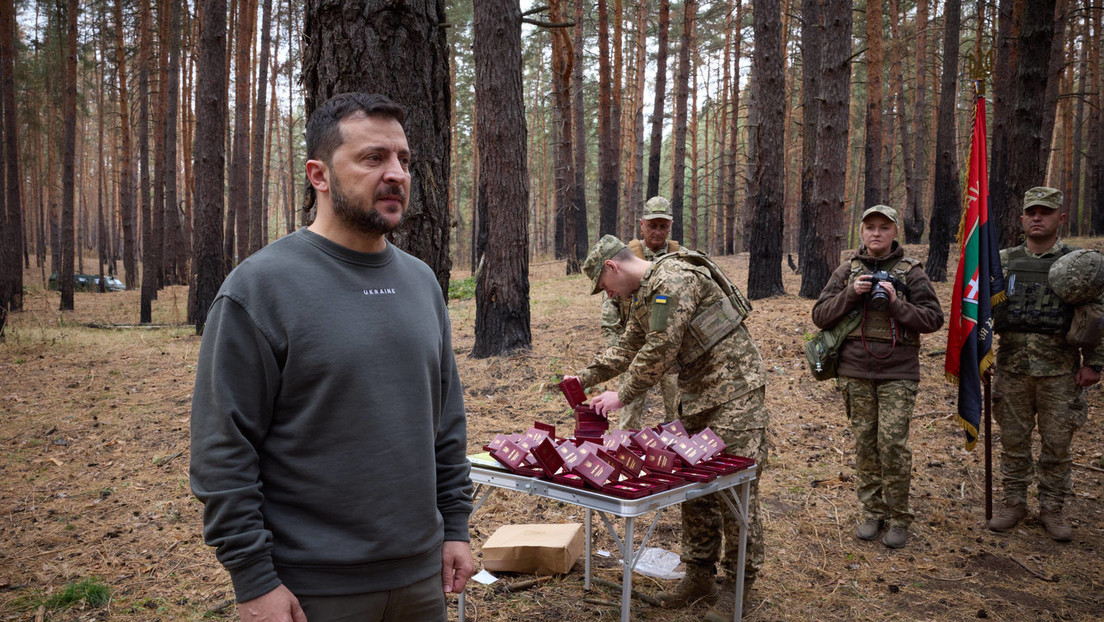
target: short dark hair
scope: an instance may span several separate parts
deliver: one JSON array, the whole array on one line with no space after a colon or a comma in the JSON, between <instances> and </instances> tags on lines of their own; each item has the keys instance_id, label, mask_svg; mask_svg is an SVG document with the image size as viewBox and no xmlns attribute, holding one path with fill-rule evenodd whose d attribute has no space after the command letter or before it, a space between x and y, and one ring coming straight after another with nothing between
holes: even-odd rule
<instances>
[{"instance_id":1,"label":"short dark hair","mask_svg":"<svg viewBox=\"0 0 1104 622\"><path fill-rule=\"evenodd\" d=\"M402 107L383 95L359 92L348 92L335 95L324 102L311 114L306 126L307 158L330 163L333 153L344 142L339 127L340 122L359 113L369 117L386 117L394 119L401 125L405 122L405 111Z\"/></svg>"}]
</instances>

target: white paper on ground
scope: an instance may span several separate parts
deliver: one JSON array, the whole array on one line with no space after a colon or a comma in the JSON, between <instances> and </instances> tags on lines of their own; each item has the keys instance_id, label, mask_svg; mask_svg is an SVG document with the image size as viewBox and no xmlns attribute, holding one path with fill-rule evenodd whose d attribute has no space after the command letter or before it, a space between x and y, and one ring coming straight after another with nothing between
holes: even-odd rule
<instances>
[{"instance_id":1,"label":"white paper on ground","mask_svg":"<svg viewBox=\"0 0 1104 622\"><path fill-rule=\"evenodd\" d=\"M485 585L489 585L499 580L493 575L484 569L479 572L472 577L472 579L480 583Z\"/></svg>"}]
</instances>

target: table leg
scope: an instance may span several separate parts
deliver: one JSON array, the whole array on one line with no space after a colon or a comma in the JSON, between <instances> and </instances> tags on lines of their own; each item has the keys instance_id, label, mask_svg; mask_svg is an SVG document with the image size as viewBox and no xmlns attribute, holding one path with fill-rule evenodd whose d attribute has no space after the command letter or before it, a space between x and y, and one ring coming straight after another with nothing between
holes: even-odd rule
<instances>
[{"instance_id":1,"label":"table leg","mask_svg":"<svg viewBox=\"0 0 1104 622\"><path fill-rule=\"evenodd\" d=\"M737 517L740 523L740 537L738 549L735 603L734 610L734 622L739 622L742 617L742 609L745 578L745 571L747 540L747 534L749 527L749 518L748 514L750 491L750 481L741 484L735 488L722 491L721 497Z\"/></svg>"},{"instance_id":2,"label":"table leg","mask_svg":"<svg viewBox=\"0 0 1104 622\"><path fill-rule=\"evenodd\" d=\"M632 582L632 569L635 564L634 525L635 517L626 517L625 527L624 546L622 550L622 562L623 570L621 616L621 622L630 622Z\"/></svg>"},{"instance_id":3,"label":"table leg","mask_svg":"<svg viewBox=\"0 0 1104 622\"><path fill-rule=\"evenodd\" d=\"M587 507L585 517L585 558L584 591L590 591L592 555L592 514L593 510Z\"/></svg>"}]
</instances>

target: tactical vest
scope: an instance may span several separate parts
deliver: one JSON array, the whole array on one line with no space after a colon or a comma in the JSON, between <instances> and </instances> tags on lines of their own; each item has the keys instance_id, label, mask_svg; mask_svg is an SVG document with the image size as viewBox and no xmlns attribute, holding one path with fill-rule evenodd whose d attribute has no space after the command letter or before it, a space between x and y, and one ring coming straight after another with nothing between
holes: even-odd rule
<instances>
[{"instance_id":1,"label":"tactical vest","mask_svg":"<svg viewBox=\"0 0 1104 622\"><path fill-rule=\"evenodd\" d=\"M889 315L887 311L878 311L866 308L862 322L848 334L847 338L862 339L873 341L894 342L919 347L920 339L918 332L906 328ZM906 283L906 275L919 261L905 255L889 268L882 268L901 282ZM851 261L851 270L848 285L852 285L861 274L869 274L869 270L860 259L854 257ZM896 296L904 301L908 302L908 295L899 289Z\"/></svg>"},{"instance_id":2,"label":"tactical vest","mask_svg":"<svg viewBox=\"0 0 1104 622\"><path fill-rule=\"evenodd\" d=\"M1049 269L1056 260L1075 249L1065 246L1050 257L1032 257L1022 245L1011 250L1008 255L1006 287L1007 302L993 309L994 329L997 333L1008 331L1063 335L1069 330L1073 316L1073 307L1062 302L1048 284Z\"/></svg>"},{"instance_id":3,"label":"tactical vest","mask_svg":"<svg viewBox=\"0 0 1104 622\"><path fill-rule=\"evenodd\" d=\"M688 343L690 347L681 349L677 362L685 368L706 353L714 346L737 329L752 310L751 303L715 263L704 254L684 248L680 248L655 260L656 265L669 260L677 260L687 264L697 272L712 279L720 288L725 297L704 309L700 308L690 322L688 334L684 340L684 346Z\"/></svg>"},{"instance_id":4,"label":"tactical vest","mask_svg":"<svg viewBox=\"0 0 1104 622\"><path fill-rule=\"evenodd\" d=\"M642 241L638 239L632 239L627 245L630 249L638 258L647 260L648 259L645 255L645 248ZM673 240L668 240L666 249L667 250L655 253L656 255L675 252L680 248L678 242Z\"/></svg>"}]
</instances>

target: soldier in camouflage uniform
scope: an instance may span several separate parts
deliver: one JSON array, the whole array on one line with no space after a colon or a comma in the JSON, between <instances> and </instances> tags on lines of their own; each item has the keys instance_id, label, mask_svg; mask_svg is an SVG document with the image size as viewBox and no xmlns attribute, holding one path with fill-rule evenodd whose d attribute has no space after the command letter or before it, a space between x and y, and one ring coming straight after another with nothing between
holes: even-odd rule
<instances>
[{"instance_id":1,"label":"soldier in camouflage uniform","mask_svg":"<svg viewBox=\"0 0 1104 622\"><path fill-rule=\"evenodd\" d=\"M641 238L629 242L628 246L639 258L649 261L660 255L679 249L678 241L668 240L673 219L670 213L669 203L664 197L656 196L646 201L640 221ZM631 301L606 296L601 309L601 328L607 347L616 346L628 322ZM678 415L679 400L677 374L669 374L664 376L660 383L665 415L664 421L673 421ZM645 396L641 396L621 408L619 427L623 429L639 429L644 426Z\"/></svg>"},{"instance_id":2,"label":"soldier in camouflage uniform","mask_svg":"<svg viewBox=\"0 0 1104 622\"><path fill-rule=\"evenodd\" d=\"M585 387L622 375L619 391L608 391L590 400L597 411L605 415L640 397L666 374L677 370L682 400L681 419L688 431L694 434L708 426L724 440L730 451L756 459L760 473L767 457L766 434L768 415L764 402L765 370L762 359L742 319L748 309L737 310L707 268L693 264L680 253L671 253L653 262L642 260L616 238L606 235L592 249L582 268L594 283L593 294L605 290L608 295L632 300L629 319L619 343L596 356L578 378ZM681 606L714 593L716 564L720 560L726 576L719 601L706 614L706 620L729 620L733 617L740 523L718 494L683 503L682 559L687 565L686 577L670 591L658 594L667 606ZM749 532L745 572L745 598L764 561L762 526L759 515L758 478L751 483L748 511Z\"/></svg>"},{"instance_id":3,"label":"soldier in camouflage uniform","mask_svg":"<svg viewBox=\"0 0 1104 622\"><path fill-rule=\"evenodd\" d=\"M919 334L937 331L944 319L939 301L919 261L906 255L895 239L897 235L897 211L881 204L863 212L861 234L863 246L835 270L813 308L812 317L817 327L828 330L854 313L862 314L862 322L846 337L840 348L837 385L843 394L856 445L856 493L863 507L864 522L857 526L856 536L867 541L876 538L888 522L889 528L881 541L889 548L902 548L908 541L908 529L914 517L908 502L911 477L911 451L908 445L909 427L919 381ZM872 272L886 271L897 282L885 281L877 283L885 297L883 307L873 298Z\"/></svg>"},{"instance_id":4,"label":"soldier in camouflage uniform","mask_svg":"<svg viewBox=\"0 0 1104 622\"><path fill-rule=\"evenodd\" d=\"M1027 488L1034 478L1031 445L1032 430L1038 425L1041 447L1037 465L1040 520L1053 540L1064 542L1072 540L1072 529L1062 512L1064 500L1072 494L1070 445L1074 431L1084 424L1088 411L1082 388L1098 383L1104 360L1104 349L1097 346L1080 348L1069 345L1065 339L1075 308L1059 299L1047 281L1050 266L1059 258L1075 249L1058 239L1058 229L1068 216L1062 210L1062 193L1054 188L1036 187L1026 192L1021 219L1026 242L1000 252L1008 300L994 309L994 330L1000 336L993 393L994 416L1001 430L1001 468L1003 499L989 523L990 530L1001 532L1013 529L1027 514Z\"/></svg>"}]
</instances>

